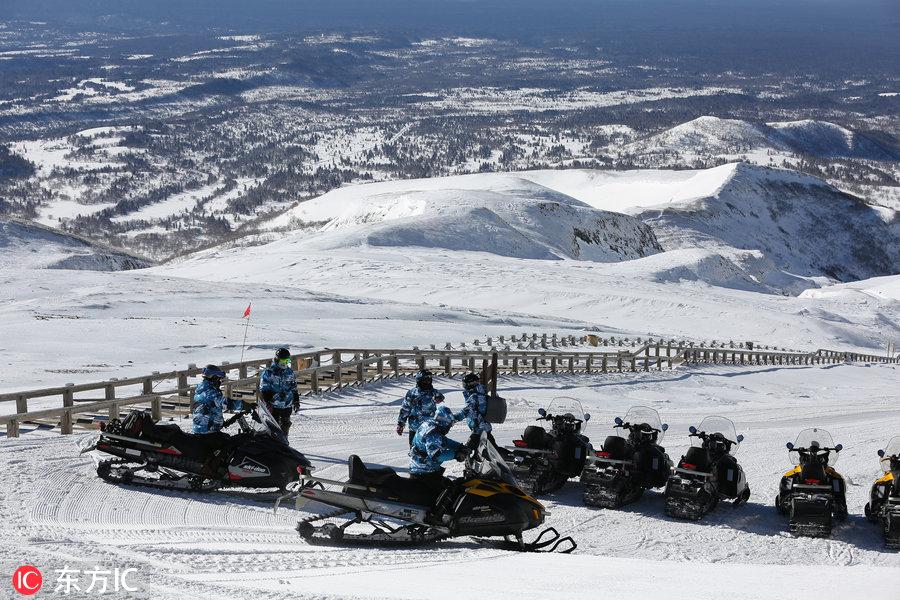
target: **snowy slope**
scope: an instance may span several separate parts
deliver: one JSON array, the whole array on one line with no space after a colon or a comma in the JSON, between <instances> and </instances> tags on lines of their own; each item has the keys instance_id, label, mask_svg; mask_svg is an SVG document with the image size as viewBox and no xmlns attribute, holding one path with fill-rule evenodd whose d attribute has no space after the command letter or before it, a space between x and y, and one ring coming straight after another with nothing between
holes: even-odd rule
<instances>
[{"instance_id":1,"label":"snowy slope","mask_svg":"<svg viewBox=\"0 0 900 600\"><path fill-rule=\"evenodd\" d=\"M900 241L879 213L855 198L841 192L817 179L795 172L740 163L716 168L726 176L714 194L691 201L668 204L658 209L648 209L639 215L651 226L665 249L726 246L748 250L758 250L778 268L792 274L807 277L826 276L841 282L897 273L900 268Z\"/></svg>"},{"instance_id":2,"label":"snowy slope","mask_svg":"<svg viewBox=\"0 0 900 600\"><path fill-rule=\"evenodd\" d=\"M151 261L117 250L31 222L14 219L2 219L0 223L0 268L63 269L110 271L144 268L152 265Z\"/></svg>"},{"instance_id":3,"label":"snowy slope","mask_svg":"<svg viewBox=\"0 0 900 600\"><path fill-rule=\"evenodd\" d=\"M632 146L652 150L665 150L714 155L723 154L735 154L761 148L773 148L785 151L786 146L779 140L773 138L766 126L735 119L726 119L710 116L703 116L665 131L646 140L637 142Z\"/></svg>"},{"instance_id":4,"label":"snowy slope","mask_svg":"<svg viewBox=\"0 0 900 600\"><path fill-rule=\"evenodd\" d=\"M633 153L655 153L666 152L692 156L733 156L762 150L780 153L807 154L823 158L841 157L874 160L897 160L897 153L865 136L829 122L813 120L761 123L707 116L703 116L644 139L634 142L625 148Z\"/></svg>"},{"instance_id":5,"label":"snowy slope","mask_svg":"<svg viewBox=\"0 0 900 600\"><path fill-rule=\"evenodd\" d=\"M649 228L634 218L593 208L571 197L522 178L501 175L497 176L470 176L371 184L342 188L301 204L274 220L269 226L291 229L311 227L315 233L306 244L312 249L323 250L366 245L380 247L417 247L486 252L503 256L531 259L552 259L564 257L605 262L638 258L660 250Z\"/></svg>"},{"instance_id":6,"label":"snowy slope","mask_svg":"<svg viewBox=\"0 0 900 600\"><path fill-rule=\"evenodd\" d=\"M809 154L822 157L848 157L873 160L897 160L897 153L886 148L867 137L832 123L814 120L802 120L800 121L778 122L768 123L768 126L777 132L778 136L772 139L779 139L795 152Z\"/></svg>"},{"instance_id":7,"label":"snowy slope","mask_svg":"<svg viewBox=\"0 0 900 600\"><path fill-rule=\"evenodd\" d=\"M674 270L691 269L701 281L741 289L794 294L828 281L844 281L896 273L900 258L900 238L891 222L897 218L893 210L871 208L820 180L792 171L735 163L704 170L688 171L641 170L620 172L569 170L485 174L349 186L303 203L267 224L266 228L294 234L278 243L293 245L298 253L365 246L390 247L425 247L484 252L519 258L563 257L609 262L638 258L658 252L657 238L666 250L701 249L716 253L715 267L694 268L693 258L685 265L673 265ZM610 211L640 217L650 232L630 220L612 219ZM683 254L658 260L672 265ZM669 268L656 279L670 280ZM603 212L590 212L584 204Z\"/></svg>"}]
</instances>

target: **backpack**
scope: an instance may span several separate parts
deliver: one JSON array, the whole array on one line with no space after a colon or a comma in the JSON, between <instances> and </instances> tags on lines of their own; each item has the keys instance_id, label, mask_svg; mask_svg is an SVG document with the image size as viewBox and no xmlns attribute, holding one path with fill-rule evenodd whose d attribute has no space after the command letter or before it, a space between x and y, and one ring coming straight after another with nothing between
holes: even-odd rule
<instances>
[{"instance_id":1,"label":"backpack","mask_svg":"<svg viewBox=\"0 0 900 600\"><path fill-rule=\"evenodd\" d=\"M487 405L484 418L488 423L495 424L503 424L507 415L507 403L505 399L496 395L490 395L487 400Z\"/></svg>"}]
</instances>

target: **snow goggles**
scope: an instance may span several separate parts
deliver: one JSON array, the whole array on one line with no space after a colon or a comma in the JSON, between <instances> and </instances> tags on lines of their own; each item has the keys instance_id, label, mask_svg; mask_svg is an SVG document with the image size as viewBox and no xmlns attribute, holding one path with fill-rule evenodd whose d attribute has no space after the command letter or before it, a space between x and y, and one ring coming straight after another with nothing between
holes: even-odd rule
<instances>
[{"instance_id":1,"label":"snow goggles","mask_svg":"<svg viewBox=\"0 0 900 600\"><path fill-rule=\"evenodd\" d=\"M278 362L279 364L286 367L290 365L290 359L288 358L282 358L284 359L279 359Z\"/></svg>"}]
</instances>

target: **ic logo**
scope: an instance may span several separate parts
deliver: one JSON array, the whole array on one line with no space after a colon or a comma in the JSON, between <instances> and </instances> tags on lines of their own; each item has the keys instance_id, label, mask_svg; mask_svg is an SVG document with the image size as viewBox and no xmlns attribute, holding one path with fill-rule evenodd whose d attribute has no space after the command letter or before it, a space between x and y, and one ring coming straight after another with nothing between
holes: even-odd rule
<instances>
[{"instance_id":1,"label":"ic logo","mask_svg":"<svg viewBox=\"0 0 900 600\"><path fill-rule=\"evenodd\" d=\"M42 575L38 568L31 565L22 565L14 572L12 580L13 588L19 593L23 595L33 595L41 589L42 583Z\"/></svg>"}]
</instances>

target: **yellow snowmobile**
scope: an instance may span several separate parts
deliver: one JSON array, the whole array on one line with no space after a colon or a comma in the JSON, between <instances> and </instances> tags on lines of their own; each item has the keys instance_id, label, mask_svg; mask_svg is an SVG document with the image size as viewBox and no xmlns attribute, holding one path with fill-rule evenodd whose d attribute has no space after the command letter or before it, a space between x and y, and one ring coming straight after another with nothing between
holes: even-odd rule
<instances>
[{"instance_id":1,"label":"yellow snowmobile","mask_svg":"<svg viewBox=\"0 0 900 600\"><path fill-rule=\"evenodd\" d=\"M885 544L888 548L900 548L900 435L891 439L885 448L877 451L884 474L873 483L870 495L870 502L865 505L865 515L872 523L880 523L884 534Z\"/></svg>"},{"instance_id":2,"label":"yellow snowmobile","mask_svg":"<svg viewBox=\"0 0 900 600\"><path fill-rule=\"evenodd\" d=\"M832 468L843 445L835 445L831 436L826 430L813 428L801 431L794 443L787 442L787 446L795 468L785 473L779 487L779 493L775 500L775 505L779 513L790 517L789 528L794 535L817 537L828 537L831 533L834 519L843 520L847 518L846 491L844 479Z\"/></svg>"}]
</instances>

